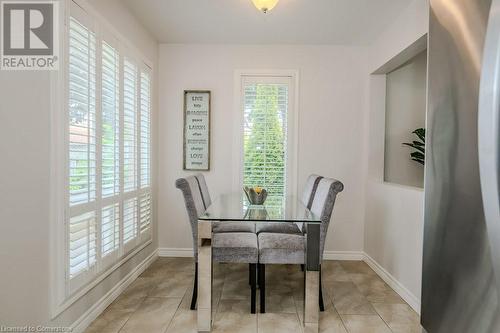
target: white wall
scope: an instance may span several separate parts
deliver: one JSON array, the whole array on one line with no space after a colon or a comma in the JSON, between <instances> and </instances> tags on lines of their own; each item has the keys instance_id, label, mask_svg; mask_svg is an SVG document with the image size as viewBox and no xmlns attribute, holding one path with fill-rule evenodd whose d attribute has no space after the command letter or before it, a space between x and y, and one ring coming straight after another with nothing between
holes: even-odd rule
<instances>
[{"instance_id":1,"label":"white wall","mask_svg":"<svg viewBox=\"0 0 500 333\"><path fill-rule=\"evenodd\" d=\"M410 154L416 150L402 144L417 140L416 135L412 133L416 128L425 128L426 100L427 51L423 51L407 63L386 75L386 102L385 127L384 179L386 182L417 187L423 187L424 166L411 159Z\"/></svg>"},{"instance_id":2,"label":"white wall","mask_svg":"<svg viewBox=\"0 0 500 333\"><path fill-rule=\"evenodd\" d=\"M0 276L0 324L17 324L29 322L44 322L48 321L49 251L49 161L50 106L49 74L44 72L12 72L0 71L0 154L2 162L0 166L0 262L2 266Z\"/></svg>"},{"instance_id":3,"label":"white wall","mask_svg":"<svg viewBox=\"0 0 500 333\"><path fill-rule=\"evenodd\" d=\"M14 72L0 71L0 154L2 162L0 166L0 259L1 266L0 286L0 325L10 326L23 325L46 325L69 326L84 314L88 309L157 248L157 240L140 252L52 321L50 311L50 227L52 222L49 217L50 199L50 136L51 132L50 111L50 77L48 72ZM158 59L157 45L155 41L117 0L93 0L93 5L156 65ZM156 102L153 107L153 116L156 117L157 107ZM157 101L157 90L152 98Z\"/></svg>"},{"instance_id":4,"label":"white wall","mask_svg":"<svg viewBox=\"0 0 500 333\"><path fill-rule=\"evenodd\" d=\"M369 92L368 103L366 154L368 161L367 165L365 227L365 236L364 247L366 254L397 281L398 287L407 302L418 311L420 307L422 259L423 223L423 190L411 187L390 184L383 181L384 151L385 77L380 75L370 76L370 74L428 32L428 0L414 0L411 4L391 26L373 44L369 53L370 65L367 75Z\"/></svg>"},{"instance_id":5,"label":"white wall","mask_svg":"<svg viewBox=\"0 0 500 333\"><path fill-rule=\"evenodd\" d=\"M234 107L234 71L238 69L291 69L300 71L299 96L298 167L298 187L300 192L309 173L315 173L337 178L345 184L345 190L339 195L335 206L325 251L363 251L363 220L364 216L363 187L363 91L364 48L325 46L238 46L216 45L160 45L160 73L159 202L159 247L173 249L192 248L191 233L181 193L174 186L175 179L188 175L182 169L183 89L208 89L212 91L212 145L211 170L205 174L212 197L231 191L233 174L233 118L236 111Z\"/></svg>"}]
</instances>

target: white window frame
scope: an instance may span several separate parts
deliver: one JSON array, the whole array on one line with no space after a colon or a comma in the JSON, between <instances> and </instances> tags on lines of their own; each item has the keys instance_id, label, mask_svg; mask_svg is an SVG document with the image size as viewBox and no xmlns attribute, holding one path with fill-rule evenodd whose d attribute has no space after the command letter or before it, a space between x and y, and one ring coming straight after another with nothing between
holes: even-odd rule
<instances>
[{"instance_id":1,"label":"white window frame","mask_svg":"<svg viewBox=\"0 0 500 333\"><path fill-rule=\"evenodd\" d=\"M51 132L51 169L50 214L52 222L50 226L51 317L54 318L70 306L132 257L152 242L153 235L154 207L152 162L154 157L152 153L153 137L153 95L154 87L152 62L137 49L89 5L86 0L62 0L59 21L62 28L60 41L61 59L61 70L50 73L51 97L51 122L53 126ZM69 218L69 199L67 173L68 165L67 152L69 140L68 133L68 69L68 38L69 20L72 15L96 31L96 134L98 138L96 151L98 164L100 160L101 110L101 55L103 39L120 52L120 136L123 132L123 105L122 101L123 77L123 56L134 60L137 67L138 87L136 92L138 101L137 140L137 189L123 194L123 171L120 169L120 195L102 199L100 190L101 184L100 174L96 178L96 201L93 205L100 203L95 215L100 217L103 208L117 201L120 205L120 215L123 216L123 200L129 197L136 197L138 201L138 210L141 196L150 194L150 227L141 233L139 220L137 224L137 236L130 246L124 247L120 235L120 248L112 254L100 259L101 243L97 242L97 265L91 277L79 282L72 289L67 270L67 232L66 228ZM141 189L140 160L140 78L142 72L146 72L150 79L150 88L149 95L150 101L149 155L150 159L149 170L149 186ZM123 141L120 137L120 157L123 156ZM99 220L96 238L101 238Z\"/></svg>"},{"instance_id":2,"label":"white window frame","mask_svg":"<svg viewBox=\"0 0 500 333\"><path fill-rule=\"evenodd\" d=\"M289 87L288 96L287 127L286 170L287 168L286 191L287 196L297 196L298 149L299 107L299 70L236 70L234 74L234 108L235 112L234 116L233 135L233 170L237 170L233 174L232 187L233 191L241 191L243 184L243 164L244 155L243 146L244 124L244 83L251 81L260 82L259 79L266 82L287 83Z\"/></svg>"}]
</instances>

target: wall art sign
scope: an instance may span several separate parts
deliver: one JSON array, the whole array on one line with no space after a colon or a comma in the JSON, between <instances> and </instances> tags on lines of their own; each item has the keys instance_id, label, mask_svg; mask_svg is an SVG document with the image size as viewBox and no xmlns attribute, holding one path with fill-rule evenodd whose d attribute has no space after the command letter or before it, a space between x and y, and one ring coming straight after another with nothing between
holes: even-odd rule
<instances>
[{"instance_id":1,"label":"wall art sign","mask_svg":"<svg viewBox=\"0 0 500 333\"><path fill-rule=\"evenodd\" d=\"M183 166L184 170L195 170L208 171L210 168L210 115L211 91L202 91L186 90L184 93L184 133Z\"/></svg>"}]
</instances>

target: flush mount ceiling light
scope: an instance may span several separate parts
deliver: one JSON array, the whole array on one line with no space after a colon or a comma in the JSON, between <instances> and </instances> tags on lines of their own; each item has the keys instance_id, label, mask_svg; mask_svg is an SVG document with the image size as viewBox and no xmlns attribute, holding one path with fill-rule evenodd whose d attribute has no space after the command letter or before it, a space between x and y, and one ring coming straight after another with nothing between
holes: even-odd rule
<instances>
[{"instance_id":1,"label":"flush mount ceiling light","mask_svg":"<svg viewBox=\"0 0 500 333\"><path fill-rule=\"evenodd\" d=\"M263 12L265 14L271 10L275 7L279 0L252 0L252 1L256 8Z\"/></svg>"}]
</instances>

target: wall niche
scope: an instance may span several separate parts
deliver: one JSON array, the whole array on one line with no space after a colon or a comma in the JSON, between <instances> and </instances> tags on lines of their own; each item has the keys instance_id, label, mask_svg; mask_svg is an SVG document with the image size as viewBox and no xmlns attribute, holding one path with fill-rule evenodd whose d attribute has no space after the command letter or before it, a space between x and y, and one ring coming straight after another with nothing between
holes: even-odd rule
<instances>
[{"instance_id":1,"label":"wall niche","mask_svg":"<svg viewBox=\"0 0 500 333\"><path fill-rule=\"evenodd\" d=\"M383 177L384 182L423 188L424 178L424 165L412 160L411 153L417 150L402 144L421 140L412 132L420 128L425 128L426 106L427 64L427 36L417 41L411 46L396 56L379 69L376 73L385 75L385 104L384 165Z\"/></svg>"}]
</instances>

